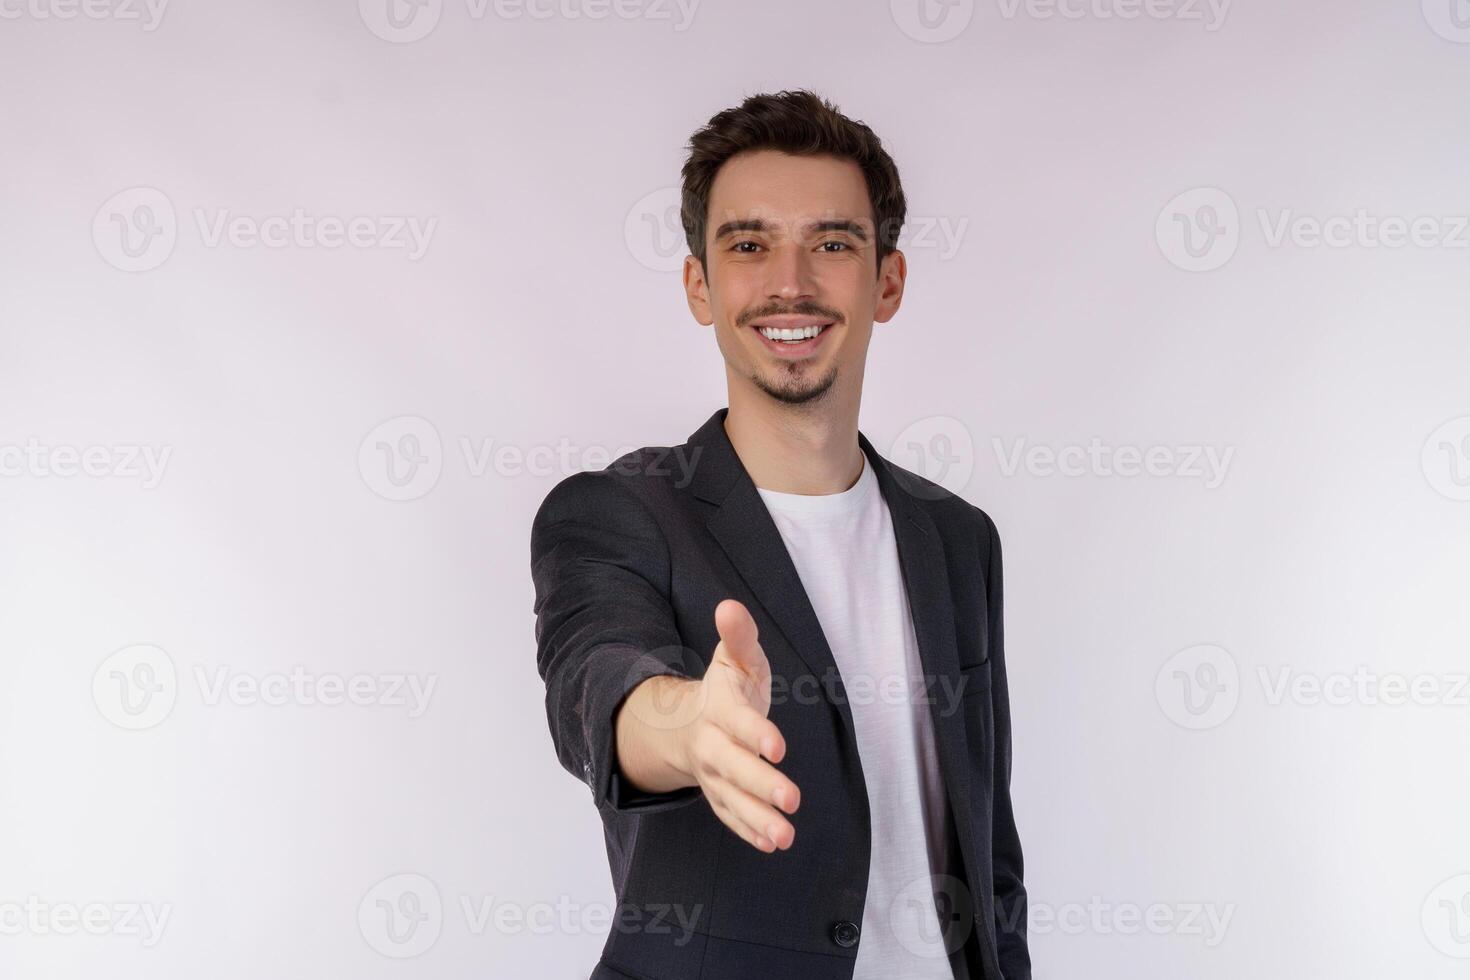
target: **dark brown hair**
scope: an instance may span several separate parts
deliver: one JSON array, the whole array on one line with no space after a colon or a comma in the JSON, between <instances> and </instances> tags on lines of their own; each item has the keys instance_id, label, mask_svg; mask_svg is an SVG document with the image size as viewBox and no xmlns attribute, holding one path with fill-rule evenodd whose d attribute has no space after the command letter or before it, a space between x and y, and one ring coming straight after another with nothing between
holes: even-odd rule
<instances>
[{"instance_id":1,"label":"dark brown hair","mask_svg":"<svg viewBox=\"0 0 1470 980\"><path fill-rule=\"evenodd\" d=\"M778 93L749 96L737 107L722 110L692 136L689 143L690 154L682 169L681 217L689 250L707 271L706 247L709 195L719 168L738 153L762 149L771 149L802 156L829 156L854 161L861 169L866 181L875 227L877 264L895 250L906 213L906 203L897 168L876 134L867 125L844 116L835 105L807 90L784 90Z\"/></svg>"}]
</instances>

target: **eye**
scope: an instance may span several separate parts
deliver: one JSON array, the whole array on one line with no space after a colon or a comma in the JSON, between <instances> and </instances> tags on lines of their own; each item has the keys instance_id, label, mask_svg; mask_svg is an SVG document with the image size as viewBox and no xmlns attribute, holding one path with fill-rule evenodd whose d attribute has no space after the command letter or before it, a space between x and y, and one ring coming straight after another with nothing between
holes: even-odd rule
<instances>
[{"instance_id":1,"label":"eye","mask_svg":"<svg viewBox=\"0 0 1470 980\"><path fill-rule=\"evenodd\" d=\"M833 240L822 243L820 247L825 250L826 250L828 246L837 246L842 249L847 250L851 250L851 245L846 242Z\"/></svg>"},{"instance_id":2,"label":"eye","mask_svg":"<svg viewBox=\"0 0 1470 980\"><path fill-rule=\"evenodd\" d=\"M732 251L740 251L743 246L752 246L752 248L759 248L758 244L752 241L744 241L736 242L732 247ZM742 254L750 254L748 251Z\"/></svg>"}]
</instances>

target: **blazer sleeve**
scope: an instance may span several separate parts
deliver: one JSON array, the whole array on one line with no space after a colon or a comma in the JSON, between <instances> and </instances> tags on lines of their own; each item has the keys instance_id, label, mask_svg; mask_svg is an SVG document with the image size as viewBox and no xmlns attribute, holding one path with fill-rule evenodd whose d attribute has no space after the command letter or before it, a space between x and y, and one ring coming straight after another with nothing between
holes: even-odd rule
<instances>
[{"instance_id":1,"label":"blazer sleeve","mask_svg":"<svg viewBox=\"0 0 1470 980\"><path fill-rule=\"evenodd\" d=\"M1004 647L1002 550L998 530L987 513L984 518L988 527L989 545L985 576L987 592L988 629L990 637L993 714L995 725L992 848L994 899L998 960L1005 980L1030 980L1032 973L1027 938L1028 897L1023 880L1023 853L1013 813L1010 788L1012 758L1010 713Z\"/></svg>"},{"instance_id":2,"label":"blazer sleeve","mask_svg":"<svg viewBox=\"0 0 1470 980\"><path fill-rule=\"evenodd\" d=\"M697 786L656 794L637 791L618 773L613 722L626 695L642 682L657 675L696 677L697 661L683 646L668 597L671 575L667 543L656 521L642 502L609 471L577 473L556 485L540 506L531 527L531 555L538 671L547 688L545 705L552 738L561 765L588 785L598 808L620 812L654 812L685 805L703 794Z\"/></svg>"}]
</instances>

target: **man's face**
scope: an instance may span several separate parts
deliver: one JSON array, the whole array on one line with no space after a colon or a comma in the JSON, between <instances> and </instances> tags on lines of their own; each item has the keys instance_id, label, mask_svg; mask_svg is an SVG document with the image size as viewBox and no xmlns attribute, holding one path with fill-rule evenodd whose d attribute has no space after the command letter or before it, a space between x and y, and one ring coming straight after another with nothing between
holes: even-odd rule
<instances>
[{"instance_id":1,"label":"man's face","mask_svg":"<svg viewBox=\"0 0 1470 980\"><path fill-rule=\"evenodd\" d=\"M700 324L715 325L717 343L733 377L742 378L773 398L788 404L814 403L835 390L860 385L873 321L886 322L898 309L905 271L901 252L886 256L881 273L876 264L876 228L862 171L854 162L830 157L801 157L769 149L739 154L722 165L711 189L706 234L707 270L692 256L685 259L684 280L691 310Z\"/></svg>"}]
</instances>

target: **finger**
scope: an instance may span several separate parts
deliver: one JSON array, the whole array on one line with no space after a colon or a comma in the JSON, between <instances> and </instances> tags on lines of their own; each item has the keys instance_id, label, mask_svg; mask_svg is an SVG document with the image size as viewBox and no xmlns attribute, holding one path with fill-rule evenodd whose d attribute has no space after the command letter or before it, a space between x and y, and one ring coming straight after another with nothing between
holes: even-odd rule
<instances>
[{"instance_id":1,"label":"finger","mask_svg":"<svg viewBox=\"0 0 1470 980\"><path fill-rule=\"evenodd\" d=\"M722 805L732 812L752 834L768 841L775 847L784 850L789 848L794 841L795 829L789 821L770 806L731 783L725 782L715 786Z\"/></svg>"},{"instance_id":2,"label":"finger","mask_svg":"<svg viewBox=\"0 0 1470 980\"><path fill-rule=\"evenodd\" d=\"M715 791L713 785L705 786L705 795L709 802L712 810L721 821L748 844L766 853L772 853L777 846L763 834L756 832L725 800L725 796ZM738 792L724 783L729 793Z\"/></svg>"},{"instance_id":3,"label":"finger","mask_svg":"<svg viewBox=\"0 0 1470 980\"><path fill-rule=\"evenodd\" d=\"M717 747L711 751L707 764L714 775L733 784L747 794L766 804L779 807L789 813L795 812L799 804L800 794L796 784L772 765L753 753L743 745L731 739L726 745ZM756 824L758 829L764 829L765 823ZM780 816L773 811L772 816Z\"/></svg>"},{"instance_id":4,"label":"finger","mask_svg":"<svg viewBox=\"0 0 1470 980\"><path fill-rule=\"evenodd\" d=\"M732 661L745 670L750 671L764 664L765 656L758 643L758 630L753 618L746 607L736 599L725 599L717 607L715 613L715 624L725 651Z\"/></svg>"},{"instance_id":5,"label":"finger","mask_svg":"<svg viewBox=\"0 0 1470 980\"><path fill-rule=\"evenodd\" d=\"M730 711L719 713L713 720L738 742L752 752L764 757L773 763L779 763L785 754L786 748L784 737L777 726L764 715L754 708L744 705Z\"/></svg>"}]
</instances>

